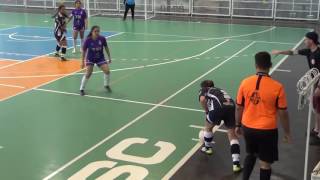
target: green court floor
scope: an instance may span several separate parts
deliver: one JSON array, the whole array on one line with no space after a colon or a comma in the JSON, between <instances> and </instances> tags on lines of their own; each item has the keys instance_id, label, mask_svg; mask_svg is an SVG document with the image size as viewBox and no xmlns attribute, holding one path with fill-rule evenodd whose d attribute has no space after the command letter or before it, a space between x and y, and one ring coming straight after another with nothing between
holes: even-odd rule
<instances>
[{"instance_id":1,"label":"green court floor","mask_svg":"<svg viewBox=\"0 0 320 180\"><path fill-rule=\"evenodd\" d=\"M108 39L113 62L110 66L112 70L111 76L113 92L108 94L103 88L103 77L97 68L87 87L88 96L80 97L78 93L82 71L65 77L54 82L0 102L0 170L0 179L26 179L30 180L41 179L93 179L126 179L129 175L133 179L166 179L171 177L199 144L191 138L197 138L199 129L190 128L190 125L202 126L204 117L198 102L199 83L205 79L213 79L217 87L225 88L234 98L241 80L254 72L253 55L258 51L270 51L274 49L289 49L295 47L309 29L261 26L163 21L150 20L146 21L124 22L118 19L94 17L90 19L90 25L99 25L103 31L117 33ZM53 23L49 15L4 13L0 13L0 30L16 26L44 28L51 28ZM274 66L285 57L279 56L273 59ZM70 54L69 57L79 58L80 54ZM33 50L32 43L30 43L30 54Z\"/></svg>"}]
</instances>

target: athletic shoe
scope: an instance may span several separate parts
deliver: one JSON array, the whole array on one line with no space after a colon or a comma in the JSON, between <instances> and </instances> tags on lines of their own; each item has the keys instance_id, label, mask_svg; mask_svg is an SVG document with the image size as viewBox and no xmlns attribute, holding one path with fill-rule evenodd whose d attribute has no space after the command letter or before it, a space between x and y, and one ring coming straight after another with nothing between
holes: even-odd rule
<instances>
[{"instance_id":1,"label":"athletic shoe","mask_svg":"<svg viewBox=\"0 0 320 180\"><path fill-rule=\"evenodd\" d=\"M86 95L85 94L84 90L80 90L80 95L82 96Z\"/></svg>"},{"instance_id":2,"label":"athletic shoe","mask_svg":"<svg viewBox=\"0 0 320 180\"><path fill-rule=\"evenodd\" d=\"M317 137L318 136L318 132L314 131L314 130L313 128L310 132L310 136L313 137Z\"/></svg>"},{"instance_id":3,"label":"athletic shoe","mask_svg":"<svg viewBox=\"0 0 320 180\"><path fill-rule=\"evenodd\" d=\"M62 60L60 61L66 61L68 60L64 57L59 58Z\"/></svg>"},{"instance_id":4,"label":"athletic shoe","mask_svg":"<svg viewBox=\"0 0 320 180\"><path fill-rule=\"evenodd\" d=\"M112 92L112 91L110 87L111 86L105 86L105 88L108 92Z\"/></svg>"},{"instance_id":5,"label":"athletic shoe","mask_svg":"<svg viewBox=\"0 0 320 180\"><path fill-rule=\"evenodd\" d=\"M310 145L314 145L319 146L320 144L320 137L317 137L310 139L309 145L310 143Z\"/></svg>"},{"instance_id":6,"label":"athletic shoe","mask_svg":"<svg viewBox=\"0 0 320 180\"><path fill-rule=\"evenodd\" d=\"M241 172L242 168L240 165L233 165L233 172L235 173L237 173Z\"/></svg>"},{"instance_id":7,"label":"athletic shoe","mask_svg":"<svg viewBox=\"0 0 320 180\"><path fill-rule=\"evenodd\" d=\"M76 48L73 48L73 49L72 53L76 53Z\"/></svg>"},{"instance_id":8,"label":"athletic shoe","mask_svg":"<svg viewBox=\"0 0 320 180\"><path fill-rule=\"evenodd\" d=\"M202 152L208 155L212 155L213 154L213 150L212 147L207 147L203 146L201 149L201 153Z\"/></svg>"}]
</instances>

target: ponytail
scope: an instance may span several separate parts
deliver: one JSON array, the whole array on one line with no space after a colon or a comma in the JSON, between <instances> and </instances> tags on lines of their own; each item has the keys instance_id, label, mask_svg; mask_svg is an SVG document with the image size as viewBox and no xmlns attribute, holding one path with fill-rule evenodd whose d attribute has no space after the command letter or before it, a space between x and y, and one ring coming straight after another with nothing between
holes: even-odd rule
<instances>
[{"instance_id":1,"label":"ponytail","mask_svg":"<svg viewBox=\"0 0 320 180\"><path fill-rule=\"evenodd\" d=\"M62 8L65 8L65 5L62 4L58 6L58 8L56 12L52 17L53 18L54 18L58 15ZM69 16L63 13L62 15L65 17L67 17Z\"/></svg>"}]
</instances>

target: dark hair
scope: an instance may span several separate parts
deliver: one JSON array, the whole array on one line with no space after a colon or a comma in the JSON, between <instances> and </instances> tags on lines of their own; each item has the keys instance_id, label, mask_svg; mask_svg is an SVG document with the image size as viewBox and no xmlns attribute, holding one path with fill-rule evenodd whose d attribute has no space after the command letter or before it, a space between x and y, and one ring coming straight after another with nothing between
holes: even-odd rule
<instances>
[{"instance_id":1,"label":"dark hair","mask_svg":"<svg viewBox=\"0 0 320 180\"><path fill-rule=\"evenodd\" d=\"M56 12L52 17L53 18L55 18L61 10L63 8L65 8L65 5L61 4L58 6L58 8ZM65 17L68 17L68 15L66 14L61 14Z\"/></svg>"},{"instance_id":2,"label":"dark hair","mask_svg":"<svg viewBox=\"0 0 320 180\"><path fill-rule=\"evenodd\" d=\"M255 59L255 63L258 68L260 68L264 70L270 69L272 67L271 56L268 52L258 52L257 54L256 52Z\"/></svg>"},{"instance_id":3,"label":"dark hair","mask_svg":"<svg viewBox=\"0 0 320 180\"><path fill-rule=\"evenodd\" d=\"M94 29L99 28L100 30L100 27L96 25L92 26L92 27L88 35L87 34L87 38L91 38L92 37L92 33Z\"/></svg>"},{"instance_id":4,"label":"dark hair","mask_svg":"<svg viewBox=\"0 0 320 180\"><path fill-rule=\"evenodd\" d=\"M74 4L80 3L81 4L82 4L81 1L82 0L75 0Z\"/></svg>"},{"instance_id":5,"label":"dark hair","mask_svg":"<svg viewBox=\"0 0 320 180\"><path fill-rule=\"evenodd\" d=\"M214 87L214 82L211 80L205 80L203 81L202 81L200 85L202 89L203 88L209 88Z\"/></svg>"}]
</instances>

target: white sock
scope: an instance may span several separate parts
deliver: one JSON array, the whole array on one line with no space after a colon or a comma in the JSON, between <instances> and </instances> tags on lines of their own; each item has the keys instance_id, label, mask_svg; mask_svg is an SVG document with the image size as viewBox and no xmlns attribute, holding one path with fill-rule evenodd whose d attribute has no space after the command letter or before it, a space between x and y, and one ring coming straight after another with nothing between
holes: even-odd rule
<instances>
[{"instance_id":1,"label":"white sock","mask_svg":"<svg viewBox=\"0 0 320 180\"><path fill-rule=\"evenodd\" d=\"M212 147L213 134L214 133L205 131L204 134L204 142L206 147Z\"/></svg>"},{"instance_id":2,"label":"white sock","mask_svg":"<svg viewBox=\"0 0 320 180\"><path fill-rule=\"evenodd\" d=\"M77 40L75 39L73 39L73 44L75 50L77 45Z\"/></svg>"},{"instance_id":3,"label":"white sock","mask_svg":"<svg viewBox=\"0 0 320 180\"><path fill-rule=\"evenodd\" d=\"M85 75L82 77L80 88L80 90L84 90L86 85L88 81L88 80Z\"/></svg>"},{"instance_id":4,"label":"white sock","mask_svg":"<svg viewBox=\"0 0 320 180\"><path fill-rule=\"evenodd\" d=\"M81 39L80 49L82 49L83 45L84 39Z\"/></svg>"},{"instance_id":5,"label":"white sock","mask_svg":"<svg viewBox=\"0 0 320 180\"><path fill-rule=\"evenodd\" d=\"M105 74L104 77L104 86L109 86L110 78L110 74Z\"/></svg>"}]
</instances>

